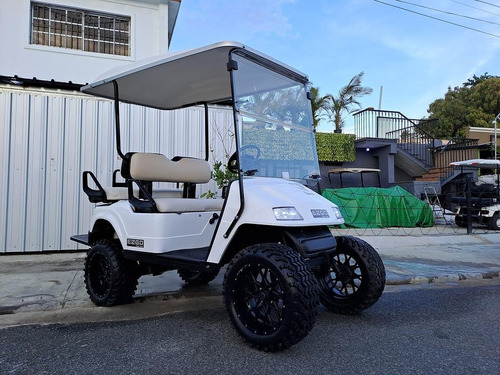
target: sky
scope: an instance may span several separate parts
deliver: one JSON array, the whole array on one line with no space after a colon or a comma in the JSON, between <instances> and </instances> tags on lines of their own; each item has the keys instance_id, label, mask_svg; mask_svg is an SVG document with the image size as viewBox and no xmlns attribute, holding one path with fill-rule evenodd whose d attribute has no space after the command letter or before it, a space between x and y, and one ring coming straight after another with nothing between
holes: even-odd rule
<instances>
[{"instance_id":1,"label":"sky","mask_svg":"<svg viewBox=\"0 0 500 375\"><path fill-rule=\"evenodd\" d=\"M460 86L475 74L479 76L487 72L491 75L500 75L500 0L410 0L406 1L382 0L182 0L170 47L171 53L224 41L238 41L306 73L313 86L320 88L320 95L335 94L357 74L364 71L362 85L373 88L373 94L360 98L362 109L369 107L386 110L398 111L410 118L421 118L428 115L427 109L434 100L444 97L448 87ZM352 114L346 114L344 132L353 132ZM331 122L322 121L317 131L331 132L334 127ZM437 12L423 7L434 8L448 13Z\"/></svg>"}]
</instances>

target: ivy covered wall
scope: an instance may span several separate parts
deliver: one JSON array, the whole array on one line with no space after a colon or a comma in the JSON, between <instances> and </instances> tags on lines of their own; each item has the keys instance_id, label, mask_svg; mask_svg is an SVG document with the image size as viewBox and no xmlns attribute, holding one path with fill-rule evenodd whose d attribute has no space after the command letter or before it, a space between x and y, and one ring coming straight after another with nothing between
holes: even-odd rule
<instances>
[{"instance_id":1,"label":"ivy covered wall","mask_svg":"<svg viewBox=\"0 0 500 375\"><path fill-rule=\"evenodd\" d=\"M354 161L356 156L355 151L355 140L356 138L354 134L332 133L326 133L318 132L315 133L316 139L316 144L319 161L350 162Z\"/></svg>"}]
</instances>

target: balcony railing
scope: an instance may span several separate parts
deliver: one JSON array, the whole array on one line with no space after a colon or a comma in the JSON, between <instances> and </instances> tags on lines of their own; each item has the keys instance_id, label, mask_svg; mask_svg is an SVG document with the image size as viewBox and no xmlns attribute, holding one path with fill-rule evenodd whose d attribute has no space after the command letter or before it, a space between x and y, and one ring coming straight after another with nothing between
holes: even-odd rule
<instances>
[{"instance_id":1,"label":"balcony railing","mask_svg":"<svg viewBox=\"0 0 500 375\"><path fill-rule=\"evenodd\" d=\"M388 111L367 109L354 114L354 128L357 138L373 138L396 139L398 147L422 162L428 169L434 166L433 151L436 146L436 140L428 132L437 121L435 120L424 120L410 119L399 112L395 111Z\"/></svg>"}]
</instances>

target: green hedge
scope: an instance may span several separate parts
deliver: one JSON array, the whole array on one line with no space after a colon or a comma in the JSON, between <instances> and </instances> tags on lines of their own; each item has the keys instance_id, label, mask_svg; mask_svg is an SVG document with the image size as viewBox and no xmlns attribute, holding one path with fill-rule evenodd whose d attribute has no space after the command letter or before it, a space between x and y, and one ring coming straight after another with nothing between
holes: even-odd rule
<instances>
[{"instance_id":1,"label":"green hedge","mask_svg":"<svg viewBox=\"0 0 500 375\"><path fill-rule=\"evenodd\" d=\"M355 160L355 134L329 133L324 133L318 132L315 133L318 156L319 161L351 162Z\"/></svg>"},{"instance_id":2,"label":"green hedge","mask_svg":"<svg viewBox=\"0 0 500 375\"><path fill-rule=\"evenodd\" d=\"M245 129L243 136L243 144L254 144L260 147L264 159L299 160L313 160L312 155L308 154L310 147L295 147L299 144L304 144L312 142L311 133L296 131L272 131L264 129L257 128L253 129ZM319 161L346 162L355 160L355 134L329 133L315 133L315 134L318 157Z\"/></svg>"}]
</instances>

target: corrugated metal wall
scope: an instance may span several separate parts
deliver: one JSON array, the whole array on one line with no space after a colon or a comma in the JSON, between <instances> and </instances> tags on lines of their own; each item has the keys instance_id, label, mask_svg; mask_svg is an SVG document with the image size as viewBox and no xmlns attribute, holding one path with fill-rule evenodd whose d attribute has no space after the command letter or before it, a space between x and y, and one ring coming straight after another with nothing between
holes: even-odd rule
<instances>
[{"instance_id":1,"label":"corrugated metal wall","mask_svg":"<svg viewBox=\"0 0 500 375\"><path fill-rule=\"evenodd\" d=\"M113 103L80 94L0 86L0 214L0 253L76 249L77 245L69 239L72 234L87 233L94 204L89 202L81 187L81 176L84 169L93 171L103 186L111 186L112 172L122 164L115 150L114 118ZM159 152L171 157L178 155L204 158L204 109L200 107L168 112L130 105L121 104L122 151L138 151ZM224 159L224 154L232 152L232 112L225 109L210 109L211 141L211 161ZM215 190L213 182L201 188Z\"/></svg>"}]
</instances>

